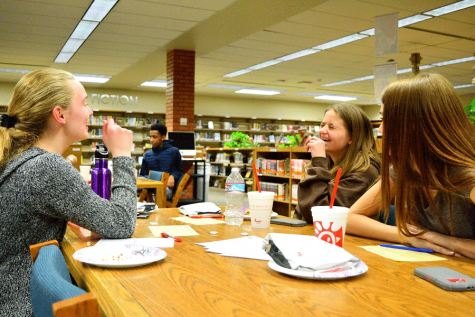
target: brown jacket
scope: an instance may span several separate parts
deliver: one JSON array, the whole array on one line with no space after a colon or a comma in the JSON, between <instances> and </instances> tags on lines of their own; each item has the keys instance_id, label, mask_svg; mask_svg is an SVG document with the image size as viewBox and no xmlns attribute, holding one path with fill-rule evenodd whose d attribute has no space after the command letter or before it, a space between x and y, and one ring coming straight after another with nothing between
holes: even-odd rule
<instances>
[{"instance_id":1,"label":"brown jacket","mask_svg":"<svg viewBox=\"0 0 475 317\"><path fill-rule=\"evenodd\" d=\"M308 168L306 177L298 184L298 204L294 214L294 218L303 219L308 223L313 223L311 207L316 206L329 206L334 185L331 181L330 164L330 159L323 157L313 157L311 161L311 167ZM380 166L372 161L370 167L364 172L353 172L340 179L334 204L336 206L340 206L351 207L375 182L378 178L380 173Z\"/></svg>"}]
</instances>

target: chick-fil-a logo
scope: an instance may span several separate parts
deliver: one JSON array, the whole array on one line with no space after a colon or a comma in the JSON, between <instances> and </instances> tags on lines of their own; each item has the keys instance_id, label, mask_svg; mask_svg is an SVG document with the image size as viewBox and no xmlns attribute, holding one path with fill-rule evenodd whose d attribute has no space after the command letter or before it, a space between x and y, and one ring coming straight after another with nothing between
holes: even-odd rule
<instances>
[{"instance_id":1,"label":"chick-fil-a logo","mask_svg":"<svg viewBox=\"0 0 475 317\"><path fill-rule=\"evenodd\" d=\"M324 226L322 221L315 221L314 224L315 236L318 238L331 244L338 245L336 246L342 247L343 243L343 229L341 225L337 230L337 228L333 228L333 222L329 222L328 226L326 227Z\"/></svg>"}]
</instances>

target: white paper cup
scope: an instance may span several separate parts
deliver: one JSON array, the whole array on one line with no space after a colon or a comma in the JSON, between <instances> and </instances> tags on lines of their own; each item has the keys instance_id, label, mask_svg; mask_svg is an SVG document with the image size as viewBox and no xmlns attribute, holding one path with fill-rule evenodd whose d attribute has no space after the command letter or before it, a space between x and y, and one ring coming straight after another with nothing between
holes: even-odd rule
<instances>
[{"instance_id":1,"label":"white paper cup","mask_svg":"<svg viewBox=\"0 0 475 317\"><path fill-rule=\"evenodd\" d=\"M269 228L272 213L272 209L274 198L274 192L264 191L259 192L257 191L252 192L248 192L249 204L250 209L251 225L254 228Z\"/></svg>"},{"instance_id":2,"label":"white paper cup","mask_svg":"<svg viewBox=\"0 0 475 317\"><path fill-rule=\"evenodd\" d=\"M349 209L348 207L334 206L330 210L329 206L315 206L311 208L313 219L315 237L332 244L343 247L344 238L346 230L346 226Z\"/></svg>"},{"instance_id":3,"label":"white paper cup","mask_svg":"<svg viewBox=\"0 0 475 317\"><path fill-rule=\"evenodd\" d=\"M91 173L90 175L91 166L80 165L80 173L83 178L87 181L91 179Z\"/></svg>"}]
</instances>

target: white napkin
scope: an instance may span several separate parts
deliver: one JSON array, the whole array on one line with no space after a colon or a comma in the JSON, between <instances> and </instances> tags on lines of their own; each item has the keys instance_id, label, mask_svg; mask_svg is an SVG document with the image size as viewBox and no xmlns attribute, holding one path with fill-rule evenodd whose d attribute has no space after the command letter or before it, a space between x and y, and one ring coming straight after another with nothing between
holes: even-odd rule
<instances>
[{"instance_id":1,"label":"white napkin","mask_svg":"<svg viewBox=\"0 0 475 317\"><path fill-rule=\"evenodd\" d=\"M360 260L342 248L323 241L314 236L276 233L269 233L264 240L263 247L275 261L276 252L269 252L271 240L288 262L291 269L298 270L321 270L343 266L349 262L358 261Z\"/></svg>"},{"instance_id":2,"label":"white napkin","mask_svg":"<svg viewBox=\"0 0 475 317\"><path fill-rule=\"evenodd\" d=\"M214 214L212 213L218 214L221 212L221 208L220 208L213 203L211 202L204 202L202 203L198 203L186 205L184 205L178 208L183 215L189 216L203 214Z\"/></svg>"}]
</instances>

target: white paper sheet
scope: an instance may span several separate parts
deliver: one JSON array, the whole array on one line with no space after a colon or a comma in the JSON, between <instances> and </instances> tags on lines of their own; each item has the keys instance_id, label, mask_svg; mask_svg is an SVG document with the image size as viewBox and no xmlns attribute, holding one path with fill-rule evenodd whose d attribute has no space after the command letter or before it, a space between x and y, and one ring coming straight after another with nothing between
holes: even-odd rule
<instances>
[{"instance_id":1,"label":"white paper sheet","mask_svg":"<svg viewBox=\"0 0 475 317\"><path fill-rule=\"evenodd\" d=\"M217 253L223 256L246 258L252 259L263 260L267 261L271 260L270 256L262 249L264 239L256 236L249 236L232 239L224 240L202 243L195 243L206 248L208 252Z\"/></svg>"},{"instance_id":2,"label":"white paper sheet","mask_svg":"<svg viewBox=\"0 0 475 317\"><path fill-rule=\"evenodd\" d=\"M219 224L225 224L225 222L224 221L211 218L199 218L179 217L171 217L171 219L187 223L195 225L200 225Z\"/></svg>"},{"instance_id":3,"label":"white paper sheet","mask_svg":"<svg viewBox=\"0 0 475 317\"><path fill-rule=\"evenodd\" d=\"M153 247L164 248L174 247L174 239L168 239L146 238L130 238L128 239L102 239L97 242L94 246L119 246L132 243L138 245Z\"/></svg>"},{"instance_id":4,"label":"white paper sheet","mask_svg":"<svg viewBox=\"0 0 475 317\"><path fill-rule=\"evenodd\" d=\"M176 237L188 236L199 235L197 232L188 225L176 225L174 226L149 226L149 228L154 236L157 237L161 237L161 233L163 232Z\"/></svg>"}]
</instances>

